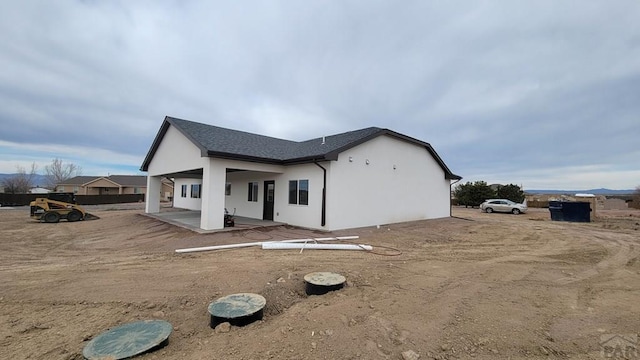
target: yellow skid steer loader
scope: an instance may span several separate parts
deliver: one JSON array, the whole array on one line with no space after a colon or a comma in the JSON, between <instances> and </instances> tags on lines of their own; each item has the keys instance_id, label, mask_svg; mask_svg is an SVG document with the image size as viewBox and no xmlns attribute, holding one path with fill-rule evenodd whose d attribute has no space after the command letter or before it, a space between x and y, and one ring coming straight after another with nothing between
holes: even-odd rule
<instances>
[{"instance_id":1,"label":"yellow skid steer loader","mask_svg":"<svg viewBox=\"0 0 640 360\"><path fill-rule=\"evenodd\" d=\"M88 213L80 206L76 204L47 198L37 198L30 203L30 214L31 218L48 223L56 223L63 219L65 219L70 222L85 220L92 220L99 219L99 217Z\"/></svg>"}]
</instances>

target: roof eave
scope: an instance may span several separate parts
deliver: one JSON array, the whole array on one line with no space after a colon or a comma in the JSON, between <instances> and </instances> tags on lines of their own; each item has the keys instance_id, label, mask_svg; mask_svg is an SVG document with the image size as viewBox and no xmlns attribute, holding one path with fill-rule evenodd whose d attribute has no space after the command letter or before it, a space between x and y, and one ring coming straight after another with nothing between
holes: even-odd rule
<instances>
[{"instance_id":1,"label":"roof eave","mask_svg":"<svg viewBox=\"0 0 640 360\"><path fill-rule=\"evenodd\" d=\"M168 117L166 115L165 118L145 158L140 168L140 171L148 171L148 167L160 144L170 125L168 121Z\"/></svg>"},{"instance_id":2,"label":"roof eave","mask_svg":"<svg viewBox=\"0 0 640 360\"><path fill-rule=\"evenodd\" d=\"M234 160L251 162L258 163L278 165L283 165L285 161L278 159L258 157L253 156L222 152L213 151L209 151L204 154L204 156L230 160Z\"/></svg>"},{"instance_id":3,"label":"roof eave","mask_svg":"<svg viewBox=\"0 0 640 360\"><path fill-rule=\"evenodd\" d=\"M173 117L165 116L164 121L155 138L149 151L146 156L140 169L142 171L148 171L148 167L165 135L169 128L169 126L173 126L176 129L200 149L202 157L207 156L207 149L201 144L192 137L188 132L184 131L181 127L177 126L173 120Z\"/></svg>"},{"instance_id":4,"label":"roof eave","mask_svg":"<svg viewBox=\"0 0 640 360\"><path fill-rule=\"evenodd\" d=\"M284 163L286 165L292 165L312 163L323 161L333 161L338 159L338 153L331 152L326 154L309 156L290 159L285 160Z\"/></svg>"}]
</instances>

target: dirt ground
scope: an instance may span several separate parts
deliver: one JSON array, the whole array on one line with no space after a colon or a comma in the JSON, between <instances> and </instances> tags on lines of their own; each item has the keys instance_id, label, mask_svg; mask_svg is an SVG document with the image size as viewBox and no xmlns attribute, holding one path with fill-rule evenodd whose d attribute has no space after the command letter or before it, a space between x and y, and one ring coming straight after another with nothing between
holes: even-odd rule
<instances>
[{"instance_id":1,"label":"dirt ground","mask_svg":"<svg viewBox=\"0 0 640 360\"><path fill-rule=\"evenodd\" d=\"M0 210L0 359L82 359L82 349L91 338L114 326L141 319L165 319L175 327L167 346L139 357L143 359L401 359L412 351L423 359L518 359L547 358L601 359L601 336L639 334L640 292L640 210L600 211L597 221L585 224L552 222L546 209L534 209L523 215L481 213L478 209L454 208L452 218L334 232L335 235L360 235L360 243L374 245L374 252L311 250L266 250L250 248L176 255L174 249L218 244L324 236L328 234L288 227L200 235L144 216L134 205L134 209L93 211L101 220L72 223L42 224L29 220L28 209ZM209 328L208 304L221 296L241 292L260 293L268 300L263 320L225 332ZM336 271L348 279L346 288L321 296L305 296L302 276L313 271Z\"/></svg>"}]
</instances>

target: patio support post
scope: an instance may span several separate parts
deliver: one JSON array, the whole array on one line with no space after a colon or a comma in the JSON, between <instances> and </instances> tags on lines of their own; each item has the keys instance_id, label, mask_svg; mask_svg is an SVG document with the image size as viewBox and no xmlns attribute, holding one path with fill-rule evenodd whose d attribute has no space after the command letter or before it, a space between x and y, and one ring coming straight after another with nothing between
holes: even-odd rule
<instances>
[{"instance_id":1,"label":"patio support post","mask_svg":"<svg viewBox=\"0 0 640 360\"><path fill-rule=\"evenodd\" d=\"M216 166L214 159L209 159L209 163L203 168L203 173L201 193L201 198L202 204L201 209L201 220L200 227L205 230L224 229L224 223L225 190L226 172L225 166Z\"/></svg>"},{"instance_id":2,"label":"patio support post","mask_svg":"<svg viewBox=\"0 0 640 360\"><path fill-rule=\"evenodd\" d=\"M160 213L160 197L161 185L160 176L147 176L147 188L145 208L145 213Z\"/></svg>"}]
</instances>

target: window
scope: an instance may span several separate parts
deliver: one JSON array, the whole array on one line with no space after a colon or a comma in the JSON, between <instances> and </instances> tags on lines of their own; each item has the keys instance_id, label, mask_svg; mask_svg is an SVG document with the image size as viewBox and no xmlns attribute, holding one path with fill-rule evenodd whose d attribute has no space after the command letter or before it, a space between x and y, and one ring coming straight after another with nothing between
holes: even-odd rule
<instances>
[{"instance_id":1,"label":"window","mask_svg":"<svg viewBox=\"0 0 640 360\"><path fill-rule=\"evenodd\" d=\"M134 187L134 194L140 194L141 192L139 187Z\"/></svg>"},{"instance_id":2,"label":"window","mask_svg":"<svg viewBox=\"0 0 640 360\"><path fill-rule=\"evenodd\" d=\"M230 196L231 194L231 183L226 183L225 186L225 194L226 196Z\"/></svg>"},{"instance_id":3,"label":"window","mask_svg":"<svg viewBox=\"0 0 640 360\"><path fill-rule=\"evenodd\" d=\"M187 196L187 185L182 185L181 188L181 196L182 198L186 198Z\"/></svg>"},{"instance_id":4,"label":"window","mask_svg":"<svg viewBox=\"0 0 640 360\"><path fill-rule=\"evenodd\" d=\"M297 198L298 188L298 184L297 180L292 180L290 181L289 182L289 204L296 204L298 203Z\"/></svg>"},{"instance_id":5,"label":"window","mask_svg":"<svg viewBox=\"0 0 640 360\"><path fill-rule=\"evenodd\" d=\"M201 186L200 184L191 184L191 198L200 198L201 196L200 192Z\"/></svg>"},{"instance_id":6,"label":"window","mask_svg":"<svg viewBox=\"0 0 640 360\"><path fill-rule=\"evenodd\" d=\"M309 180L290 180L289 183L289 204L297 205L308 205Z\"/></svg>"},{"instance_id":7,"label":"window","mask_svg":"<svg viewBox=\"0 0 640 360\"><path fill-rule=\"evenodd\" d=\"M257 202L258 196L258 183L256 182L250 182L248 185L248 201L253 202Z\"/></svg>"},{"instance_id":8,"label":"window","mask_svg":"<svg viewBox=\"0 0 640 360\"><path fill-rule=\"evenodd\" d=\"M308 205L308 193L309 187L308 180L300 180L299 183L299 204L302 205Z\"/></svg>"},{"instance_id":9,"label":"window","mask_svg":"<svg viewBox=\"0 0 640 360\"><path fill-rule=\"evenodd\" d=\"M77 193L79 189L79 187L78 186L74 186L73 191L75 193Z\"/></svg>"}]
</instances>

